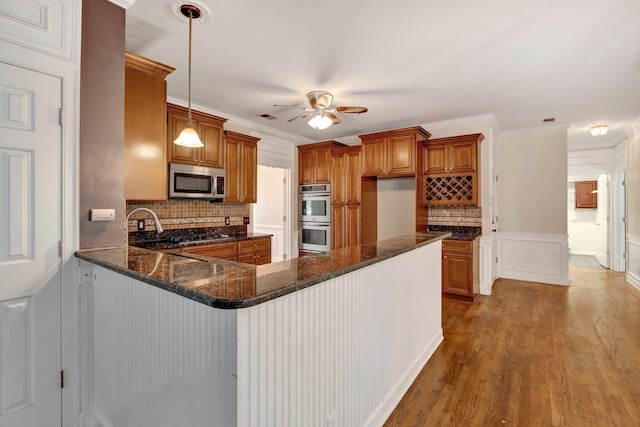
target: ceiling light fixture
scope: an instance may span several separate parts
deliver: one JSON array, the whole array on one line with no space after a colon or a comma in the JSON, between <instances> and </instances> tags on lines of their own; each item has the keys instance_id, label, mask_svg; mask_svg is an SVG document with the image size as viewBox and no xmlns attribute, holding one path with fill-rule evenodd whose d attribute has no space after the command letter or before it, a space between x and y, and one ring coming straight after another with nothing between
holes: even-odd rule
<instances>
[{"instance_id":1,"label":"ceiling light fixture","mask_svg":"<svg viewBox=\"0 0 640 427\"><path fill-rule=\"evenodd\" d=\"M184 4L180 6L180 11L184 16L189 18L189 51L188 74L188 111L187 122L184 128L178 137L173 142L177 145L195 148L201 147L204 145L201 141L193 125L191 107L191 73L192 51L192 23L194 18L200 18L201 12L199 8L190 4Z\"/></svg>"},{"instance_id":2,"label":"ceiling light fixture","mask_svg":"<svg viewBox=\"0 0 640 427\"><path fill-rule=\"evenodd\" d=\"M599 126L594 126L590 128L591 134L593 136L601 136L606 134L608 130L607 126L605 125L597 125Z\"/></svg>"},{"instance_id":3,"label":"ceiling light fixture","mask_svg":"<svg viewBox=\"0 0 640 427\"><path fill-rule=\"evenodd\" d=\"M324 113L317 113L309 120L308 125L315 129L322 130L327 128L333 124L333 120Z\"/></svg>"}]
</instances>

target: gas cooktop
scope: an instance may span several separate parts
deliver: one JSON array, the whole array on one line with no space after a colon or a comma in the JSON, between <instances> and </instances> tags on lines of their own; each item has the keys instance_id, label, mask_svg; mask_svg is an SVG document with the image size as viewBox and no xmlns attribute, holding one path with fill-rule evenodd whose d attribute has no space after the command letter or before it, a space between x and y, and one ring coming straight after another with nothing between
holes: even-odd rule
<instances>
[{"instance_id":1,"label":"gas cooktop","mask_svg":"<svg viewBox=\"0 0 640 427\"><path fill-rule=\"evenodd\" d=\"M187 234L183 235L170 236L166 240L177 245L181 246L186 246L196 244L204 244L219 241L219 240L229 238L229 235L223 234Z\"/></svg>"}]
</instances>

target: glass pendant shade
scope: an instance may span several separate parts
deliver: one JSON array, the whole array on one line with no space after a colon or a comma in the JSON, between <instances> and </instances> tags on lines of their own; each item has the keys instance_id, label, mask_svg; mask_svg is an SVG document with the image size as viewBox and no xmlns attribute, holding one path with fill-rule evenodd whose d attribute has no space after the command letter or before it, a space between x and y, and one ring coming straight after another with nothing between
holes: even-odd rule
<instances>
[{"instance_id":1,"label":"glass pendant shade","mask_svg":"<svg viewBox=\"0 0 640 427\"><path fill-rule=\"evenodd\" d=\"M174 144L186 147L198 148L204 146L199 137L196 131L193 127L193 124L188 123L184 129L181 132L178 137L174 140Z\"/></svg>"},{"instance_id":2,"label":"glass pendant shade","mask_svg":"<svg viewBox=\"0 0 640 427\"><path fill-rule=\"evenodd\" d=\"M315 129L317 129L322 130L327 128L333 124L333 122L330 117L327 116L323 114L318 114L316 115L315 115L309 120L308 125Z\"/></svg>"}]
</instances>

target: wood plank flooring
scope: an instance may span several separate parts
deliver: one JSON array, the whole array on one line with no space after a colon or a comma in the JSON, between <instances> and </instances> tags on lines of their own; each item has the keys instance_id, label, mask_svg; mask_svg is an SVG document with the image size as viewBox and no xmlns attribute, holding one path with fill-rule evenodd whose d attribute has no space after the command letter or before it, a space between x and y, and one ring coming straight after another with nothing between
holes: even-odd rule
<instances>
[{"instance_id":1,"label":"wood plank flooring","mask_svg":"<svg viewBox=\"0 0 640 427\"><path fill-rule=\"evenodd\" d=\"M640 292L624 281L624 273L570 266L570 287L565 287L499 279L494 286L492 296L481 296L475 305L444 300L443 305L443 326L445 339L424 368L384 426L640 426Z\"/></svg>"}]
</instances>

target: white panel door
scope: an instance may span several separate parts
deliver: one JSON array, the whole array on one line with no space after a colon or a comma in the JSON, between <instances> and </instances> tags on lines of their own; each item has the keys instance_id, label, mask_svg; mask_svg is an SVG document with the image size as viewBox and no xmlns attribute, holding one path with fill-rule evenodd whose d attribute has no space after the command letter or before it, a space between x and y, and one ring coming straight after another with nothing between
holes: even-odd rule
<instances>
[{"instance_id":1,"label":"white panel door","mask_svg":"<svg viewBox=\"0 0 640 427\"><path fill-rule=\"evenodd\" d=\"M61 426L61 282L59 248L61 236L61 130L57 113L61 105L61 80L57 78L0 62L0 427Z\"/></svg>"},{"instance_id":2,"label":"white panel door","mask_svg":"<svg viewBox=\"0 0 640 427\"><path fill-rule=\"evenodd\" d=\"M598 179L597 207L596 220L596 257L601 265L606 268L609 268L609 241L608 237L609 225L609 197L608 193L609 185L608 175L600 175Z\"/></svg>"}]
</instances>

